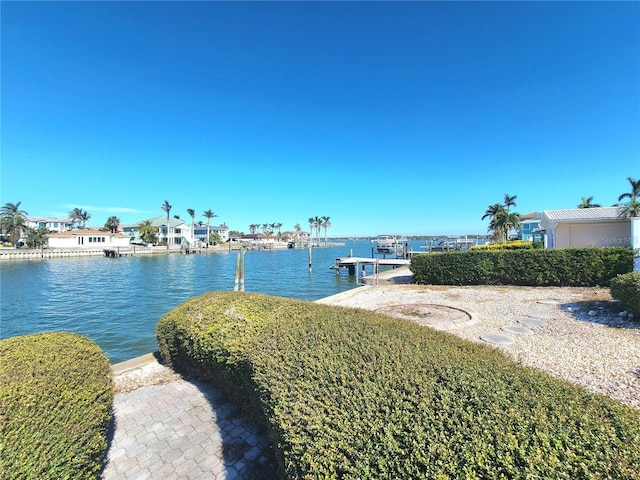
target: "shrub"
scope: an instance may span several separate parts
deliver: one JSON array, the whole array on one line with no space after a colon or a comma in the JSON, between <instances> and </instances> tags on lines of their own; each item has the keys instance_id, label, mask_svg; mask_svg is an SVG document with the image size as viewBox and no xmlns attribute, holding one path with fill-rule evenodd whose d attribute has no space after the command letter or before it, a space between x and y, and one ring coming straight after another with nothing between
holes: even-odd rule
<instances>
[{"instance_id":1,"label":"shrub","mask_svg":"<svg viewBox=\"0 0 640 480\"><path fill-rule=\"evenodd\" d=\"M166 359L205 379L223 375L233 391L251 396L276 449L284 478L404 479L475 478L633 478L640 469L640 419L636 410L534 369L518 365L497 350L468 342L449 334L370 312L253 294L228 292L206 294L187 301L163 317L157 327L159 343Z\"/></svg>"},{"instance_id":2,"label":"shrub","mask_svg":"<svg viewBox=\"0 0 640 480\"><path fill-rule=\"evenodd\" d=\"M533 242L520 240L513 241L504 243L491 243L480 245L472 246L470 250L508 250L531 249L536 248Z\"/></svg>"},{"instance_id":3,"label":"shrub","mask_svg":"<svg viewBox=\"0 0 640 480\"><path fill-rule=\"evenodd\" d=\"M32 479L99 478L107 447L106 434L111 416L114 392L110 363L98 346L89 339L70 333L43 333L10 338L0 341L0 478Z\"/></svg>"},{"instance_id":4,"label":"shrub","mask_svg":"<svg viewBox=\"0 0 640 480\"><path fill-rule=\"evenodd\" d=\"M640 272L630 272L630 273L619 275L613 279L612 279L610 287L612 297L617 300L621 301L625 308L631 312L636 316L640 316Z\"/></svg>"},{"instance_id":5,"label":"shrub","mask_svg":"<svg viewBox=\"0 0 640 480\"><path fill-rule=\"evenodd\" d=\"M410 268L414 275L414 280L420 284L465 285L484 284L500 284L542 286L608 286L612 278L619 274L629 272L633 265L633 254L631 248L621 247L589 247L552 250L529 249L525 250L471 250L467 252L457 252L433 254L420 254L412 258Z\"/></svg>"}]
</instances>

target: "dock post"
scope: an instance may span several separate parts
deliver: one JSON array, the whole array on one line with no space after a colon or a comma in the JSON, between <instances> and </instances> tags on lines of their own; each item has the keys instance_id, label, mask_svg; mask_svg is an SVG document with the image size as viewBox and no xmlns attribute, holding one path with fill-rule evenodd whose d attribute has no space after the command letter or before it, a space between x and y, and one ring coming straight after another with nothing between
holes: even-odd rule
<instances>
[{"instance_id":1,"label":"dock post","mask_svg":"<svg viewBox=\"0 0 640 480\"><path fill-rule=\"evenodd\" d=\"M245 271L244 267L245 265L244 260L245 252L243 248L241 248L240 257L240 291L243 292L245 291Z\"/></svg>"},{"instance_id":2,"label":"dock post","mask_svg":"<svg viewBox=\"0 0 640 480\"><path fill-rule=\"evenodd\" d=\"M312 270L312 246L313 245L309 244L308 253L308 264L309 272L313 271Z\"/></svg>"},{"instance_id":3,"label":"dock post","mask_svg":"<svg viewBox=\"0 0 640 480\"><path fill-rule=\"evenodd\" d=\"M234 291L238 291L239 289L239 279L240 259L240 252L238 252L236 256L236 266L235 270L234 287Z\"/></svg>"}]
</instances>

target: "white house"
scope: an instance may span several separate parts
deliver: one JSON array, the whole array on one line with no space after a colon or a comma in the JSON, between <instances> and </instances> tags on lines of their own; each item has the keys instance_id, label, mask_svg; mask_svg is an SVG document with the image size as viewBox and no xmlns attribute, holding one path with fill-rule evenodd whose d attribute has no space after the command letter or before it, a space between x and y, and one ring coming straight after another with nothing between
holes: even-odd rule
<instances>
[{"instance_id":1,"label":"white house","mask_svg":"<svg viewBox=\"0 0 640 480\"><path fill-rule=\"evenodd\" d=\"M601 207L593 208L554 210L547 210L542 213L540 228L545 231L544 240L545 248L559 248L597 246L605 247L610 246L631 246L631 218L622 218L618 215L622 207Z\"/></svg>"},{"instance_id":2,"label":"white house","mask_svg":"<svg viewBox=\"0 0 640 480\"><path fill-rule=\"evenodd\" d=\"M73 223L67 218L60 218L38 217L29 217L26 221L26 225L31 228L37 229L40 228L45 228L50 231L59 233L64 232L73 228Z\"/></svg>"},{"instance_id":3,"label":"white house","mask_svg":"<svg viewBox=\"0 0 640 480\"><path fill-rule=\"evenodd\" d=\"M179 248L183 245L187 245L191 244L191 225L182 220L171 216L167 225L167 216L161 215L148 220L156 230L156 234L159 243L167 242L170 248ZM123 233L133 241L140 241L139 227L142 222L122 226Z\"/></svg>"},{"instance_id":4,"label":"white house","mask_svg":"<svg viewBox=\"0 0 640 480\"><path fill-rule=\"evenodd\" d=\"M72 230L48 235L48 246L51 248L67 248L78 249L126 247L130 246L130 238L122 233L115 233L94 229L83 229L81 230Z\"/></svg>"}]
</instances>

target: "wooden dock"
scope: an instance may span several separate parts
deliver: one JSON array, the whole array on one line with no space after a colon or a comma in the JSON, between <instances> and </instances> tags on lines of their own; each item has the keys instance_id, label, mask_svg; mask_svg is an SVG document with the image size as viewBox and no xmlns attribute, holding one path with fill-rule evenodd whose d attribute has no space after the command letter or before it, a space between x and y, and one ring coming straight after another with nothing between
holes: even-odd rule
<instances>
[{"instance_id":1,"label":"wooden dock","mask_svg":"<svg viewBox=\"0 0 640 480\"><path fill-rule=\"evenodd\" d=\"M364 281L361 282L365 275L367 266L371 266L371 275L373 275L373 283L377 284L376 280L380 272L380 267L389 268L393 269L404 266L409 266L412 260L403 258L351 257L336 258L335 264L329 268L336 270L337 275L342 269L346 269L351 276L356 276L356 282L364 284Z\"/></svg>"}]
</instances>

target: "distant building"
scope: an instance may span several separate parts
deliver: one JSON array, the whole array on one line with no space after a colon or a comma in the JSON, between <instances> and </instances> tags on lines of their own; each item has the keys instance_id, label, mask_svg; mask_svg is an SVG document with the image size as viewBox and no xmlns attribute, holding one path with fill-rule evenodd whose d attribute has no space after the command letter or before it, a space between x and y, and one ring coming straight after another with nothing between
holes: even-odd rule
<instances>
[{"instance_id":1,"label":"distant building","mask_svg":"<svg viewBox=\"0 0 640 480\"><path fill-rule=\"evenodd\" d=\"M542 213L540 228L544 231L545 248L560 248L598 246L604 247L611 246L631 246L631 218L622 218L618 215L622 207L602 207L600 208L582 208L558 210L547 210Z\"/></svg>"},{"instance_id":2,"label":"distant building","mask_svg":"<svg viewBox=\"0 0 640 480\"><path fill-rule=\"evenodd\" d=\"M92 248L127 247L130 245L130 238L122 233L115 233L94 229L81 229L79 230L72 230L48 235L48 244L49 248L86 249Z\"/></svg>"},{"instance_id":3,"label":"distant building","mask_svg":"<svg viewBox=\"0 0 640 480\"><path fill-rule=\"evenodd\" d=\"M216 226L212 225L209 226L209 234L217 234L220 238L223 243L229 241L229 230L226 224ZM195 240L201 241L203 243L207 242L207 225L195 225L194 230L194 236Z\"/></svg>"},{"instance_id":4,"label":"distant building","mask_svg":"<svg viewBox=\"0 0 640 480\"><path fill-rule=\"evenodd\" d=\"M520 226L517 239L525 241L542 241L542 235L539 230L542 216L541 212L534 212L520 216Z\"/></svg>"},{"instance_id":5,"label":"distant building","mask_svg":"<svg viewBox=\"0 0 640 480\"><path fill-rule=\"evenodd\" d=\"M72 229L73 225L72 221L67 218L34 217L30 217L26 219L26 224L28 227L36 229L41 228L45 228L50 231L59 233L67 231Z\"/></svg>"},{"instance_id":6,"label":"distant building","mask_svg":"<svg viewBox=\"0 0 640 480\"><path fill-rule=\"evenodd\" d=\"M185 245L191 245L191 225L182 220L174 217L169 217L168 226L166 215L160 215L148 220L156 230L156 235L159 243L167 242L170 248L179 248ZM132 242L140 242L139 226L143 222L139 222L134 224L130 224L122 226L123 233L130 238Z\"/></svg>"}]
</instances>

